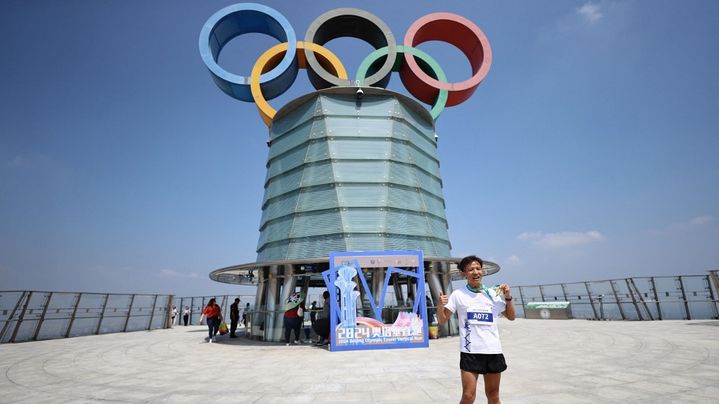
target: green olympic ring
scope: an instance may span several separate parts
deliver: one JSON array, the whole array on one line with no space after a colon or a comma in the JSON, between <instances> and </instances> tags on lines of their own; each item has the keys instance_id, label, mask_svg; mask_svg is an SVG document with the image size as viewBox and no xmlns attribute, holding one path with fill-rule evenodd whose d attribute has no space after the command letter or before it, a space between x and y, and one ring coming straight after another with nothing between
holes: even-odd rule
<instances>
[{"instance_id":1,"label":"green olympic ring","mask_svg":"<svg viewBox=\"0 0 719 404\"><path fill-rule=\"evenodd\" d=\"M402 54L409 53L418 59L420 68L435 79L441 82L448 82L445 73L437 62L430 56L422 50L410 46L396 45L397 54ZM378 70L382 65L388 54L388 47L384 47L376 50L371 53L362 61L355 77L355 81L359 86L364 82L365 78ZM448 90L440 88L438 94L430 111L431 116L435 122L445 107L448 99ZM397 57L391 71L395 72L399 72L404 65L405 58Z\"/></svg>"}]
</instances>

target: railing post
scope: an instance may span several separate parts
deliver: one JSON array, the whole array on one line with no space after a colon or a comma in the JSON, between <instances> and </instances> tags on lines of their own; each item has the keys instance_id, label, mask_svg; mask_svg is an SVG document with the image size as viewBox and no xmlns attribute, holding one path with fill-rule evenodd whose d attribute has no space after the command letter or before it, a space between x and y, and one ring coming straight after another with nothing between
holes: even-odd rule
<instances>
[{"instance_id":1,"label":"railing post","mask_svg":"<svg viewBox=\"0 0 719 404\"><path fill-rule=\"evenodd\" d=\"M650 284L651 282L654 298L658 313L658 320L662 320L664 318L663 317L657 291L654 279L654 277L650 277Z\"/></svg>"},{"instance_id":2,"label":"railing post","mask_svg":"<svg viewBox=\"0 0 719 404\"><path fill-rule=\"evenodd\" d=\"M53 292L50 292L45 301L44 304L40 319L39 318L38 323L36 326L33 336L33 341L37 341L38 336L48 308Z\"/></svg>"},{"instance_id":3,"label":"railing post","mask_svg":"<svg viewBox=\"0 0 719 404\"><path fill-rule=\"evenodd\" d=\"M147 330L151 330L152 324L154 317L154 313L155 313L158 296L159 295L154 295L154 300L151 312L149 323L147 329Z\"/></svg>"},{"instance_id":4,"label":"railing post","mask_svg":"<svg viewBox=\"0 0 719 404\"><path fill-rule=\"evenodd\" d=\"M109 299L109 294L106 294L103 303L100 314L100 319L99 317L97 328L96 326L95 334L98 336L101 330L101 326L103 321L107 303Z\"/></svg>"},{"instance_id":5,"label":"railing post","mask_svg":"<svg viewBox=\"0 0 719 404\"><path fill-rule=\"evenodd\" d=\"M619 298L614 281L610 279L610 285L612 289L613 294L615 298L615 301L618 307L621 317L622 315L622 320L626 320L626 317L623 309L619 300Z\"/></svg>"},{"instance_id":6,"label":"railing post","mask_svg":"<svg viewBox=\"0 0 719 404\"><path fill-rule=\"evenodd\" d=\"M543 286L541 285L538 286L540 293L541 300L544 301L542 302L546 301L546 299L544 293Z\"/></svg>"},{"instance_id":7,"label":"railing post","mask_svg":"<svg viewBox=\"0 0 719 404\"><path fill-rule=\"evenodd\" d=\"M638 305L631 286L629 278L625 278L626 285L629 292L634 306L638 316L639 321L644 321L643 316ZM638 292L640 296L639 297L641 300L641 294L642 293ZM651 313L648 314L651 316Z\"/></svg>"},{"instance_id":8,"label":"railing post","mask_svg":"<svg viewBox=\"0 0 719 404\"><path fill-rule=\"evenodd\" d=\"M188 321L191 324L193 324L192 320L193 318L194 312L193 314L194 306L194 299L195 301L194 295L192 298L191 296L190 311Z\"/></svg>"},{"instance_id":9,"label":"railing post","mask_svg":"<svg viewBox=\"0 0 719 404\"><path fill-rule=\"evenodd\" d=\"M714 285L714 289L719 294L719 278L717 275L717 271L709 271L707 282L712 281L708 286L710 296L713 310L715 316L713 317L719 319L719 310L717 307L718 302L713 290L712 289L712 284ZM0 338L2 335L0 333Z\"/></svg>"},{"instance_id":10,"label":"railing post","mask_svg":"<svg viewBox=\"0 0 719 404\"><path fill-rule=\"evenodd\" d=\"M560 285L563 293L564 299L567 302L569 302L568 293L567 295L566 286L564 283L561 283Z\"/></svg>"},{"instance_id":11,"label":"railing post","mask_svg":"<svg viewBox=\"0 0 719 404\"><path fill-rule=\"evenodd\" d=\"M588 282L584 282L585 288L588 294L588 298L593 311L594 317L596 319L598 319L598 317L596 309L594 305L593 298L589 287Z\"/></svg>"},{"instance_id":12,"label":"railing post","mask_svg":"<svg viewBox=\"0 0 719 404\"><path fill-rule=\"evenodd\" d=\"M228 296L227 295L223 295L221 301L220 307L224 318L224 314L227 312L227 308L226 305L228 300Z\"/></svg>"},{"instance_id":13,"label":"railing post","mask_svg":"<svg viewBox=\"0 0 719 404\"><path fill-rule=\"evenodd\" d=\"M522 286L520 286L518 287L519 291L520 299L522 307L522 311L524 316L524 318L526 318L525 301L525 300L523 297Z\"/></svg>"},{"instance_id":14,"label":"railing post","mask_svg":"<svg viewBox=\"0 0 719 404\"><path fill-rule=\"evenodd\" d=\"M681 276L678 276L677 278L682 296L683 301L686 314L686 318L687 320L691 320L691 316L686 295Z\"/></svg>"},{"instance_id":15,"label":"railing post","mask_svg":"<svg viewBox=\"0 0 719 404\"><path fill-rule=\"evenodd\" d=\"M0 333L0 343L1 343L6 331L10 325L10 321L11 323L14 316L15 318L15 312L16 314L18 308L22 302L25 298L25 294L29 292L23 291L19 298L18 298L16 303L7 319L3 325L3 329Z\"/></svg>"},{"instance_id":16,"label":"railing post","mask_svg":"<svg viewBox=\"0 0 719 404\"><path fill-rule=\"evenodd\" d=\"M21 312L19 316L11 337L10 342L15 342L16 337L28 306L32 296L33 292L29 290L25 303Z\"/></svg>"},{"instance_id":17,"label":"railing post","mask_svg":"<svg viewBox=\"0 0 719 404\"><path fill-rule=\"evenodd\" d=\"M131 314L135 298L135 294L132 294L131 296L130 305L127 314L125 324L123 330L123 332L126 332L130 317L131 317Z\"/></svg>"},{"instance_id":18,"label":"railing post","mask_svg":"<svg viewBox=\"0 0 719 404\"><path fill-rule=\"evenodd\" d=\"M77 311L82 295L82 293L78 293L75 301L73 309L68 326L65 333L65 338L69 337L71 332L72 326L74 322Z\"/></svg>"},{"instance_id":19,"label":"railing post","mask_svg":"<svg viewBox=\"0 0 719 404\"><path fill-rule=\"evenodd\" d=\"M18 299L10 315L5 322L2 329L0 333L0 343L1 343L7 329L19 307L28 292L25 291L24 290Z\"/></svg>"}]
</instances>

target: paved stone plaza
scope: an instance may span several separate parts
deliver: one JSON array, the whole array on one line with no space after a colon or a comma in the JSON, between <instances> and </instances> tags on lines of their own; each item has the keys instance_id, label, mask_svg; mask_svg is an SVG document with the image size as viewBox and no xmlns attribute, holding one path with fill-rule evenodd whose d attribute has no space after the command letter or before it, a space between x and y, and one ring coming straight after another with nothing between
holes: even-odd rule
<instances>
[{"instance_id":1,"label":"paved stone plaza","mask_svg":"<svg viewBox=\"0 0 719 404\"><path fill-rule=\"evenodd\" d=\"M309 345L292 346L221 337L213 344L204 343L205 326L178 327L172 329L0 345L0 403L152 402L301 403L457 403L460 395L458 337L431 341L429 349L332 352ZM519 319L514 322L501 320L500 327L509 369L503 375L501 395L504 403L715 403L719 394L719 321L602 322L582 320L533 320ZM480 385L477 403L484 402Z\"/></svg>"}]
</instances>

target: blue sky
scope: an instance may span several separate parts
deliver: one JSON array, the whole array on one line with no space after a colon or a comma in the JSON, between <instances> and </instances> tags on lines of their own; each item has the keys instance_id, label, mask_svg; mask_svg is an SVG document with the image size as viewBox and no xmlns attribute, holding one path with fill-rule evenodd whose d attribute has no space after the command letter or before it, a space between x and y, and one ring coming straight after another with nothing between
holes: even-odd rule
<instances>
[{"instance_id":1,"label":"blue sky","mask_svg":"<svg viewBox=\"0 0 719 404\"><path fill-rule=\"evenodd\" d=\"M335 7L359 7L385 20L400 42L412 22L430 12L451 11L472 20L485 32L492 46L494 59L490 73L470 100L444 111L436 126L453 256L476 253L503 266L495 280L517 285L655 275L700 274L719 267L719 68L716 40L719 36L719 3L712 1L444 1L264 1L287 17L301 39L313 18ZM16 289L187 294L248 293L247 289L212 282L206 275L216 268L255 261L265 173L267 131L253 105L229 98L214 85L198 53L198 35L205 21L230 1L5 1L0 7L0 290ZM277 41L257 33L234 39L223 52L219 63L237 74L248 74L257 57ZM463 55L449 44L433 42L419 46L438 60L452 82L464 81L471 73ZM353 75L371 45L342 37L327 44ZM277 108L312 89L302 72L290 91L270 103ZM407 94L397 76L393 76L389 89Z\"/></svg>"}]
</instances>

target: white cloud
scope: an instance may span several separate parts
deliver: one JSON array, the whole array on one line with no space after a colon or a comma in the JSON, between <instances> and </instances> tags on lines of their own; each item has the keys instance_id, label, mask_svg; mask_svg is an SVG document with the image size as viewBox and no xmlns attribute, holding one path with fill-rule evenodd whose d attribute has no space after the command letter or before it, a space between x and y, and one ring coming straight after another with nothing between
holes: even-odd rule
<instances>
[{"instance_id":1,"label":"white cloud","mask_svg":"<svg viewBox=\"0 0 719 404\"><path fill-rule=\"evenodd\" d=\"M164 269L160 271L160 276L166 277L179 278L196 278L200 275L194 272L188 273L181 272L170 269Z\"/></svg>"},{"instance_id":2,"label":"white cloud","mask_svg":"<svg viewBox=\"0 0 719 404\"><path fill-rule=\"evenodd\" d=\"M591 2L587 2L579 8L577 9L577 13L585 19L590 24L595 22L602 18L603 14L602 14L598 5Z\"/></svg>"},{"instance_id":3,"label":"white cloud","mask_svg":"<svg viewBox=\"0 0 719 404\"><path fill-rule=\"evenodd\" d=\"M672 234L685 232L690 230L696 228L707 225L714 221L714 217L710 215L701 215L688 220L683 222L674 223L670 224L663 228L656 230L651 230L651 233L659 235L668 235Z\"/></svg>"},{"instance_id":4,"label":"white cloud","mask_svg":"<svg viewBox=\"0 0 719 404\"><path fill-rule=\"evenodd\" d=\"M689 225L696 226L707 224L713 221L714 217L709 215L705 215L703 216L699 216L694 218L689 221Z\"/></svg>"},{"instance_id":5,"label":"white cloud","mask_svg":"<svg viewBox=\"0 0 719 404\"><path fill-rule=\"evenodd\" d=\"M506 262L513 264L517 264L521 262L520 258L516 255L512 255L508 257L507 256Z\"/></svg>"},{"instance_id":6,"label":"white cloud","mask_svg":"<svg viewBox=\"0 0 719 404\"><path fill-rule=\"evenodd\" d=\"M525 232L516 237L520 240L532 242L534 244L546 248L559 248L575 246L604 240L605 236L597 230L591 230L593 231L581 232L559 232L555 233L533 232Z\"/></svg>"}]
</instances>

